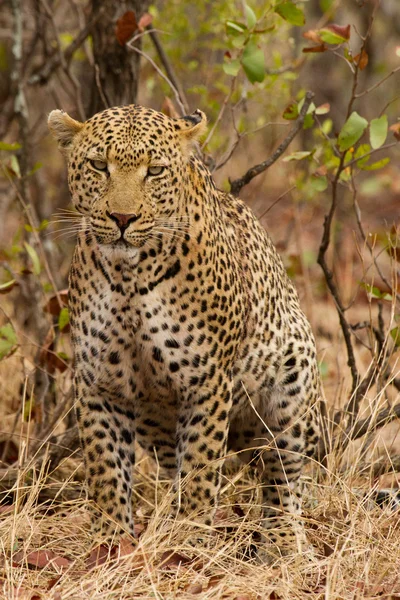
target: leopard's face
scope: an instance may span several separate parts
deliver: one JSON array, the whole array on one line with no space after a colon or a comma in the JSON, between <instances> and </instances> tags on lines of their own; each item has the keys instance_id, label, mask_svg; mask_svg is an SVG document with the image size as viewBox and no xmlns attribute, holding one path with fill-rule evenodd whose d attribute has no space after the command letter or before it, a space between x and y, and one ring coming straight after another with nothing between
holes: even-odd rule
<instances>
[{"instance_id":1,"label":"leopard's face","mask_svg":"<svg viewBox=\"0 0 400 600\"><path fill-rule=\"evenodd\" d=\"M127 106L105 110L82 124L75 121L60 111L53 111L49 118L50 128L57 138L61 148L68 154L68 179L73 202L78 212L87 217L92 231L98 243L112 248L133 247L140 248L150 238L157 238L172 215L179 215L179 202L185 186L188 161L191 153L190 141L201 133L205 124L204 115L198 111L188 118L172 119L161 113L138 106Z\"/></svg>"}]
</instances>

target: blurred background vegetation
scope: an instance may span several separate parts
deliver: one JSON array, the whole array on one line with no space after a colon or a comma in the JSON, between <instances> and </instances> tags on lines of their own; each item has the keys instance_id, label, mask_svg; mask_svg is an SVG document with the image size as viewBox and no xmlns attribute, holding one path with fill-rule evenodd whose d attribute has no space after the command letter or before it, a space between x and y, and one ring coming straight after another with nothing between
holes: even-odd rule
<instances>
[{"instance_id":1,"label":"blurred background vegetation","mask_svg":"<svg viewBox=\"0 0 400 600\"><path fill-rule=\"evenodd\" d=\"M347 445L351 438L361 438L360 426L364 423L361 458L374 465L400 452L397 421L400 384L398 363L399 331L399 221L400 173L398 140L400 136L400 25L398 0L313 0L293 2L276 0L206 1L168 0L150 5L149 1L11 0L0 11L0 195L0 470L38 452L48 441L59 461L62 452L77 446L71 387L72 359L68 336L68 270L74 244L63 209L70 209L65 164L47 130L47 114L56 107L83 121L108 106L137 102L176 116L201 108L209 117L209 132L200 151L220 187L226 190L251 167L273 157L270 167L237 191L253 209L271 235L300 294L302 304L315 330L331 435L347 448L344 465L358 444ZM294 128L296 135L286 151L274 159L274 152ZM306 116L299 118L307 90L314 94Z\"/></svg>"}]
</instances>

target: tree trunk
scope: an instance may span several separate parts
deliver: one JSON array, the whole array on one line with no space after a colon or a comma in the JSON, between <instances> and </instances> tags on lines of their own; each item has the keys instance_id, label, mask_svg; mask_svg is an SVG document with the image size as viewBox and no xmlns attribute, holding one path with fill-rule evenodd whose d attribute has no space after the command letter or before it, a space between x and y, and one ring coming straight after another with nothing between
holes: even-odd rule
<instances>
[{"instance_id":1,"label":"tree trunk","mask_svg":"<svg viewBox=\"0 0 400 600\"><path fill-rule=\"evenodd\" d=\"M123 16L127 11L134 11L137 22L146 10L149 4L149 0L121 0L117 2L113 0L91 0L92 18L101 11L102 13L92 30L94 59L95 63L91 98L88 113L92 115L110 106L130 104L136 101L138 88L140 55L130 50L126 46L119 43L116 36L116 28L117 20ZM139 48L141 39L136 42Z\"/></svg>"}]
</instances>

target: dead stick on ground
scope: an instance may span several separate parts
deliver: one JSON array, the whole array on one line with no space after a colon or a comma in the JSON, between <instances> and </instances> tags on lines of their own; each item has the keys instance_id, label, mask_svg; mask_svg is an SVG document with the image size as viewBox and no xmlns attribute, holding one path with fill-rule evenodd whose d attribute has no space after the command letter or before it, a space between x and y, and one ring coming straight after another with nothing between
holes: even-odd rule
<instances>
[{"instance_id":1,"label":"dead stick on ground","mask_svg":"<svg viewBox=\"0 0 400 600\"><path fill-rule=\"evenodd\" d=\"M230 182L232 194L237 195L245 185L246 185L255 177L265 171L280 158L302 127L307 113L314 96L313 92L309 91L306 94L304 102L298 118L295 123L295 124L287 136L282 142L271 156L265 161L252 167L241 177Z\"/></svg>"}]
</instances>

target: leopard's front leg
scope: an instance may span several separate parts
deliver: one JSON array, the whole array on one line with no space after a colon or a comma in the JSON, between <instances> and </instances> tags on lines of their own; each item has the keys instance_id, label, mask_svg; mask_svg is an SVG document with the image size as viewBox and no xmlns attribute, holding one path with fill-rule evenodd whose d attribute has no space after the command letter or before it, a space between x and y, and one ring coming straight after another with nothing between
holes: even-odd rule
<instances>
[{"instance_id":1,"label":"leopard's front leg","mask_svg":"<svg viewBox=\"0 0 400 600\"><path fill-rule=\"evenodd\" d=\"M177 438L178 442L177 451L178 473L176 482L177 494L176 510L179 514L186 515L193 513L196 521L211 525L217 504L221 483L221 471L226 451L227 440L229 429L229 418L232 401L232 382L228 376L217 372L215 376L209 379L206 386L194 386L182 389L177 428Z\"/></svg>"},{"instance_id":2,"label":"leopard's front leg","mask_svg":"<svg viewBox=\"0 0 400 600\"><path fill-rule=\"evenodd\" d=\"M132 468L134 464L134 413L129 409L117 405L111 398L82 386L77 386L76 395L76 408L80 437L84 458L89 499L93 501L91 512L91 523L92 533L97 537L111 539L115 533L125 531L134 536L134 525L132 511Z\"/></svg>"}]
</instances>

